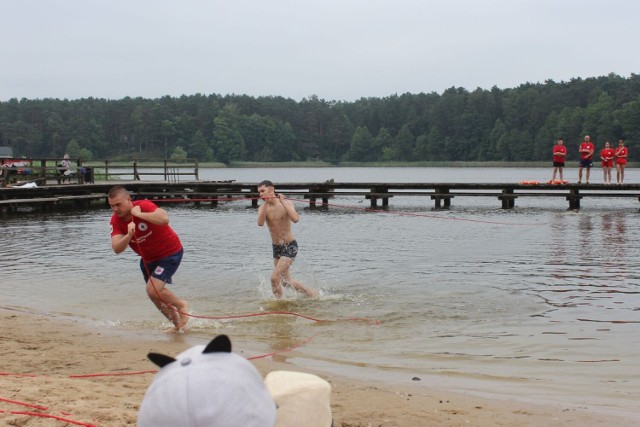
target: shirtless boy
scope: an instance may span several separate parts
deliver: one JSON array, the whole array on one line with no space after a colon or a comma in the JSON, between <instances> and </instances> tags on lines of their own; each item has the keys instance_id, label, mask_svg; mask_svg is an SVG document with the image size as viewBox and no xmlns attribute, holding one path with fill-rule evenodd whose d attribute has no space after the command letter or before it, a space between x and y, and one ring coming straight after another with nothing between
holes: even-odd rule
<instances>
[{"instance_id":1,"label":"shirtless boy","mask_svg":"<svg viewBox=\"0 0 640 427\"><path fill-rule=\"evenodd\" d=\"M274 270L271 275L271 282L273 294L278 298L282 297L283 291L283 286L291 286L297 291L305 294L309 297L318 297L317 291L304 285L300 282L291 278L289 269L298 252L298 246L292 231L292 223L299 222L299 216L291 202L287 200L282 194L276 195L274 185L271 181L265 180L258 185L258 190L260 197L265 202L259 207L257 225L262 226L266 223L270 232L272 243L274 266Z\"/></svg>"},{"instance_id":2,"label":"shirtless boy","mask_svg":"<svg viewBox=\"0 0 640 427\"><path fill-rule=\"evenodd\" d=\"M186 327L188 320L188 305L186 301L179 298L166 287L167 283L171 284L173 275L179 267L183 253L183 247L177 235L169 225L169 218L167 212L148 200L132 201L127 190L119 185L111 189L108 194L108 201L113 213L110 223L111 231L112 249L117 254L122 253L128 246L141 257L140 266L146 285L147 295L165 317L175 326L166 332L175 333Z\"/></svg>"}]
</instances>

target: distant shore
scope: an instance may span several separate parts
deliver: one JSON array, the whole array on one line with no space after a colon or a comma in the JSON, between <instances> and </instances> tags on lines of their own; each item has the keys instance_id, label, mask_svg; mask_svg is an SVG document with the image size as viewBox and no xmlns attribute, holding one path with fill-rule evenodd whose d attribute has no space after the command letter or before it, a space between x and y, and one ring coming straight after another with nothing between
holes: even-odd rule
<instances>
[{"instance_id":1,"label":"distant shore","mask_svg":"<svg viewBox=\"0 0 640 427\"><path fill-rule=\"evenodd\" d=\"M417 162L342 162L334 163L318 160L308 161L276 162L232 162L228 164L217 162L198 162L198 168L317 168L340 167L369 167L373 168L398 167L448 168L552 168L551 162L537 162L475 161L435 161L429 162L425 161ZM116 160L110 161L110 167L116 167L123 165L130 166L135 159L128 160ZM149 159L137 159L138 165L161 165L161 160ZM82 163L86 166L93 167L104 167L104 161L88 161ZM566 169L577 169L577 161L569 160ZM640 163L629 162L628 168L639 167ZM594 161L593 169L600 169L600 162ZM181 164L178 162L168 161L172 164Z\"/></svg>"},{"instance_id":2,"label":"distant shore","mask_svg":"<svg viewBox=\"0 0 640 427\"><path fill-rule=\"evenodd\" d=\"M541 168L551 167L549 162L510 162L494 161L486 162L470 161L396 162L342 162L334 163L318 160L311 160L307 161L275 162L233 162L226 164L219 162L198 162L199 168L315 168L338 167L373 167L377 168L392 167L437 167L466 168L489 167L520 168L524 167ZM120 165L125 165L130 166L132 162L137 161L139 165L162 165L163 160L155 159L120 159L118 160L109 160L110 167L117 167ZM100 161L84 161L83 165L91 167L99 167L104 166L104 160ZM168 160L168 164L181 164L181 162ZM193 159L189 162L193 163Z\"/></svg>"}]
</instances>

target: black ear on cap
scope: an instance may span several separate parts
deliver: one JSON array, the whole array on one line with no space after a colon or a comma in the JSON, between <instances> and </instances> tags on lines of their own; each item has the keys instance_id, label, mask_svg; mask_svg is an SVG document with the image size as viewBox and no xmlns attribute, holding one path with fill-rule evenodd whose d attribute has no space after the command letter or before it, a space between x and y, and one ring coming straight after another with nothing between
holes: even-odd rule
<instances>
[{"instance_id":1,"label":"black ear on cap","mask_svg":"<svg viewBox=\"0 0 640 427\"><path fill-rule=\"evenodd\" d=\"M231 353L231 342L227 335L219 335L213 339L206 347L203 351L203 354L207 353L220 352L224 352Z\"/></svg>"},{"instance_id":2,"label":"black ear on cap","mask_svg":"<svg viewBox=\"0 0 640 427\"><path fill-rule=\"evenodd\" d=\"M148 353L147 357L155 364L161 368L171 363L176 361L176 359L172 357L163 354L155 353Z\"/></svg>"}]
</instances>

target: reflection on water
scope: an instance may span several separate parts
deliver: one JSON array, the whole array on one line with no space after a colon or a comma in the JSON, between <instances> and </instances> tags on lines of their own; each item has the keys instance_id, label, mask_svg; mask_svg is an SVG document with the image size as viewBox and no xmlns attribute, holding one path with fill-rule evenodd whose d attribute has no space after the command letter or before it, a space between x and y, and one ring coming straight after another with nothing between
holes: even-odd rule
<instances>
[{"instance_id":1,"label":"reflection on water","mask_svg":"<svg viewBox=\"0 0 640 427\"><path fill-rule=\"evenodd\" d=\"M285 301L272 301L268 279L272 266L269 234L256 224L256 211L240 201L216 207L167 206L173 225L186 247L183 263L175 278L175 292L190 300L192 333L184 339L205 341L217 333L228 333L246 357L275 353L274 358L363 377L368 375L404 382L415 376L432 379L443 386L485 392L506 393L592 405L634 408L640 393L640 303L639 250L640 219L637 202L612 208L603 201L584 202L581 212L568 211L556 201L536 200L536 205L503 212L498 205L476 200L457 203L451 211L433 211L420 200L394 200L391 211L383 214L362 211L358 199L346 199L337 207L313 211L297 205L302 220L294 228L301 249L292 274L322 291L319 302L289 295ZM163 319L147 299L135 256L130 252L115 256L109 247L108 210L81 212L20 215L2 218L4 245L0 246L3 304L51 313L64 313L99 325L134 330L163 330ZM274 311L300 313L325 322L278 314L231 320L217 317ZM429 215L399 215L393 210Z\"/></svg>"}]
</instances>

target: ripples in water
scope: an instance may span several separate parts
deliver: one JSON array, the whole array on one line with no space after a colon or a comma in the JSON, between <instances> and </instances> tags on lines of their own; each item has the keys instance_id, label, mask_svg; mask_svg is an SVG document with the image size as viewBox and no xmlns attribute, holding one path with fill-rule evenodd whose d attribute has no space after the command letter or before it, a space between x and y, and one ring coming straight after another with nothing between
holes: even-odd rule
<instances>
[{"instance_id":1,"label":"ripples in water","mask_svg":"<svg viewBox=\"0 0 640 427\"><path fill-rule=\"evenodd\" d=\"M313 211L299 207L303 219L294 229L301 248L292 273L306 283L321 289L320 301L301 300L290 294L285 301L272 301L268 279L272 264L268 231L256 225L255 211L235 202L217 209L168 206L173 225L186 247L185 258L175 280L174 291L190 300L193 315L191 340L204 339L219 332L231 333L246 356L276 352L279 358L357 376L387 377L400 381L415 376L441 375L438 381L456 388L486 390L486 382L501 380L500 391L510 389L504 382L514 381L532 390L531 395L623 406L637 400L640 379L632 374L640 363L640 278L638 242L640 229L637 207L617 210L592 208L576 213L560 209L523 208L511 211L462 204L451 211L431 211L413 201L393 204L403 212L368 213L355 201L352 208ZM117 256L111 253L107 210L66 214L33 214L3 218L3 245L0 249L3 278L0 288L6 304L47 312L65 313L106 327L153 331L165 328L162 319L146 297L136 257L129 252ZM272 311L295 311L325 323L287 315L272 315L238 319L217 319L213 317Z\"/></svg>"}]
</instances>

